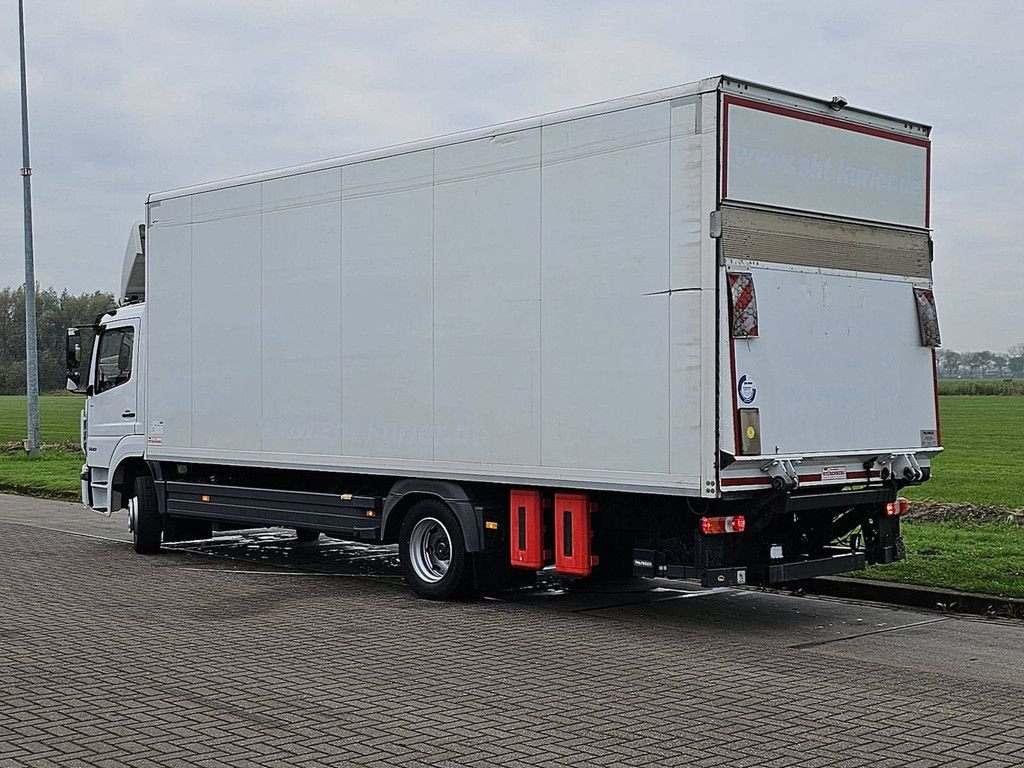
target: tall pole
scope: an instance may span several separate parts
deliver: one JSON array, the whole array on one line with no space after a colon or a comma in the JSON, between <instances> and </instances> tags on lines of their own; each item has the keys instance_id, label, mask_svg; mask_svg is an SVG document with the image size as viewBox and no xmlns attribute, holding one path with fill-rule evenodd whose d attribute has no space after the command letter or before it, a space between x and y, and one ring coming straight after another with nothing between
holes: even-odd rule
<instances>
[{"instance_id":1,"label":"tall pole","mask_svg":"<svg viewBox=\"0 0 1024 768\"><path fill-rule=\"evenodd\" d=\"M27 405L27 438L25 447L30 457L38 457L40 450L39 407L36 308L36 286L35 282L31 198L31 171L29 151L29 141L23 0L19 0L19 18L23 154L23 166L20 171L23 178L24 204L25 283L26 381Z\"/></svg>"}]
</instances>

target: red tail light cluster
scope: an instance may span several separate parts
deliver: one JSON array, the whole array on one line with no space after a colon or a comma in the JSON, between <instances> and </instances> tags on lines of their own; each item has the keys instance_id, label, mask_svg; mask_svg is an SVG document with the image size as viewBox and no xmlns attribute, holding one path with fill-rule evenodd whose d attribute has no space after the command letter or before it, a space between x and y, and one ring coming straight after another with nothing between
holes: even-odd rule
<instances>
[{"instance_id":1,"label":"red tail light cluster","mask_svg":"<svg viewBox=\"0 0 1024 768\"><path fill-rule=\"evenodd\" d=\"M741 515L736 516L714 517L702 517L700 522L702 531L705 535L735 533L742 533L745 529L745 517Z\"/></svg>"},{"instance_id":2,"label":"red tail light cluster","mask_svg":"<svg viewBox=\"0 0 1024 768\"><path fill-rule=\"evenodd\" d=\"M886 516L899 516L905 514L909 511L909 500L903 497L899 497L893 502L886 503Z\"/></svg>"}]
</instances>

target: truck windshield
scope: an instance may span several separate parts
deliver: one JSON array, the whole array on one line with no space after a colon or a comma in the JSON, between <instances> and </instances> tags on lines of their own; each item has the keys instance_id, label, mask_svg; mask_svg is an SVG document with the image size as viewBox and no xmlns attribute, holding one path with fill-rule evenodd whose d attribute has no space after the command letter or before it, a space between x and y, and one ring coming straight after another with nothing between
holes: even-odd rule
<instances>
[{"instance_id":1,"label":"truck windshield","mask_svg":"<svg viewBox=\"0 0 1024 768\"><path fill-rule=\"evenodd\" d=\"M131 376L133 342L134 338L134 328L127 327L106 330L101 337L99 343L97 358L95 393L100 393L127 382Z\"/></svg>"}]
</instances>

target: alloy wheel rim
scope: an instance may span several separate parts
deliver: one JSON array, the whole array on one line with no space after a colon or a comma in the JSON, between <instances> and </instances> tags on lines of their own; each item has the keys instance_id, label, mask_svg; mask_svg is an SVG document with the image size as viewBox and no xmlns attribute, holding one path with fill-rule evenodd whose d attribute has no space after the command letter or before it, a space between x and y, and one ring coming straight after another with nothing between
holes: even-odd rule
<instances>
[{"instance_id":1,"label":"alloy wheel rim","mask_svg":"<svg viewBox=\"0 0 1024 768\"><path fill-rule=\"evenodd\" d=\"M451 538L445 526L437 518L427 517L417 522L411 531L409 546L410 564L415 575L424 582L437 583L445 577L451 565L452 553L452 545Z\"/></svg>"}]
</instances>

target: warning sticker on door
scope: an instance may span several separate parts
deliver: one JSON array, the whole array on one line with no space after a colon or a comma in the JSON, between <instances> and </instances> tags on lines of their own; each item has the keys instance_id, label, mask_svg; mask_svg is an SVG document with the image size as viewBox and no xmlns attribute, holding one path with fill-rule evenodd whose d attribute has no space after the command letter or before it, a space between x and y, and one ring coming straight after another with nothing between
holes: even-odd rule
<instances>
[{"instance_id":1,"label":"warning sticker on door","mask_svg":"<svg viewBox=\"0 0 1024 768\"><path fill-rule=\"evenodd\" d=\"M757 391L756 384L752 378L744 374L739 379L737 385L737 393L739 398L744 404L749 405L753 403L756 397Z\"/></svg>"},{"instance_id":2,"label":"warning sticker on door","mask_svg":"<svg viewBox=\"0 0 1024 768\"><path fill-rule=\"evenodd\" d=\"M164 431L164 420L152 420L150 424L149 434L147 438L147 446L157 447L162 446Z\"/></svg>"}]
</instances>

